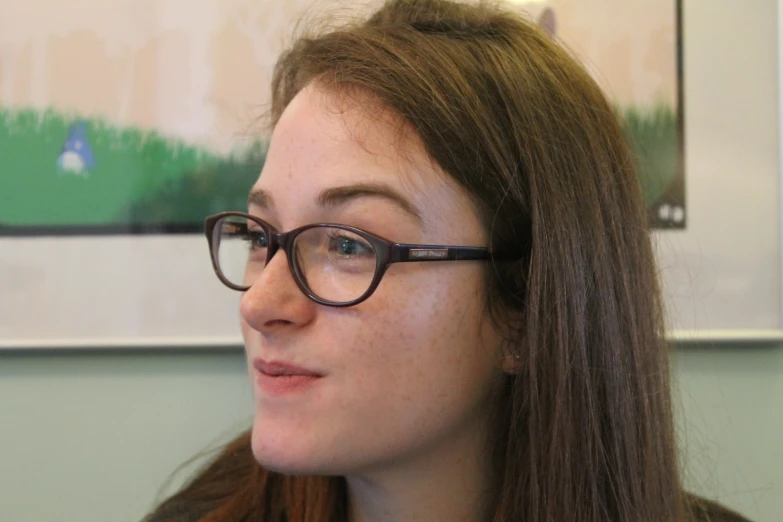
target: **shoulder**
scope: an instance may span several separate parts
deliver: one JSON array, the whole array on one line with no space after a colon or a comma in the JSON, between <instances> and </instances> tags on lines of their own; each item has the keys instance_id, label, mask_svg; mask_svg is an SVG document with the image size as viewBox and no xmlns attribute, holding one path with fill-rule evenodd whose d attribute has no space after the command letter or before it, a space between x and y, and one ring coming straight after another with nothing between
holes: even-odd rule
<instances>
[{"instance_id":1,"label":"shoulder","mask_svg":"<svg viewBox=\"0 0 783 522\"><path fill-rule=\"evenodd\" d=\"M166 502L140 522L197 522L203 518L210 510L200 506L193 506L192 503L180 502Z\"/></svg>"},{"instance_id":2,"label":"shoulder","mask_svg":"<svg viewBox=\"0 0 783 522\"><path fill-rule=\"evenodd\" d=\"M686 495L690 515L688 521L697 522L751 522L750 520L735 512L715 502L692 494Z\"/></svg>"}]
</instances>

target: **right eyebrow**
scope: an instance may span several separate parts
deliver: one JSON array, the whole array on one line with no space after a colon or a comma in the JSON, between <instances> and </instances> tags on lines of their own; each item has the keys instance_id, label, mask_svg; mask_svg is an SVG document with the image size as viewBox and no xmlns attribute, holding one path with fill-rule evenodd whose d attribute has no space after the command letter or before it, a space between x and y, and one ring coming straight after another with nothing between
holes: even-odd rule
<instances>
[{"instance_id":1,"label":"right eyebrow","mask_svg":"<svg viewBox=\"0 0 783 522\"><path fill-rule=\"evenodd\" d=\"M359 183L349 185L334 187L322 190L317 197L317 202L323 206L335 206L347 203L347 202L365 197L374 197L384 199L392 203L402 210L410 215L421 225L424 223L420 213L410 201L401 194L392 188L384 184L376 183Z\"/></svg>"},{"instance_id":2,"label":"right eyebrow","mask_svg":"<svg viewBox=\"0 0 783 522\"><path fill-rule=\"evenodd\" d=\"M321 191L316 199L319 205L328 207L341 205L353 200L365 197L378 197L392 203L410 215L421 225L423 221L420 213L404 196L385 184L371 183L361 183L328 188ZM272 196L266 191L259 188L251 191L248 197L248 206L255 206L260 209L275 212L275 205Z\"/></svg>"},{"instance_id":3,"label":"right eyebrow","mask_svg":"<svg viewBox=\"0 0 783 522\"><path fill-rule=\"evenodd\" d=\"M253 189L249 194L247 202L249 207L252 206L256 206L262 209L267 210L274 211L275 208L273 200L270 194L262 189Z\"/></svg>"}]
</instances>

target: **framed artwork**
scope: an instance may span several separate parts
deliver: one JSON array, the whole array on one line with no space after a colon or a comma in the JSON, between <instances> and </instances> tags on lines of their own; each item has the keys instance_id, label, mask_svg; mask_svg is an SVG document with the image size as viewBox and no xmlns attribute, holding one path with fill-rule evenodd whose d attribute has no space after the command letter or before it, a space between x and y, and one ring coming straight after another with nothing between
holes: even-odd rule
<instances>
[{"instance_id":1,"label":"framed artwork","mask_svg":"<svg viewBox=\"0 0 783 522\"><path fill-rule=\"evenodd\" d=\"M0 8L0 347L212 347L241 345L237 313L239 294L226 289L213 274L202 229L204 216L217 211L244 209L247 191L263 167L267 135L258 122L268 103L272 67L303 13L349 8L338 0L259 1L255 0L79 0L62 5L50 0L6 0ZM654 2L650 0L552 0L525 2L512 1L580 59L612 99L633 144L657 242L673 332L780 327L779 268L777 274L777 316L773 319L749 310L745 319L733 311L715 314L705 303L732 301L736 294L703 293L704 285L693 287L693 276L702 277L703 268L689 257L690 245L699 244L701 259L712 259L701 238L714 232L716 223L702 224L702 201L714 192L717 179L698 145L705 135L701 89L722 93L701 70L688 68L689 59L712 51L681 46L682 37L716 35L716 28L686 14L708 9L706 0ZM743 165L747 168L767 175L769 165ZM709 308L706 321L690 312ZM762 131L756 125L744 139Z\"/></svg>"}]
</instances>

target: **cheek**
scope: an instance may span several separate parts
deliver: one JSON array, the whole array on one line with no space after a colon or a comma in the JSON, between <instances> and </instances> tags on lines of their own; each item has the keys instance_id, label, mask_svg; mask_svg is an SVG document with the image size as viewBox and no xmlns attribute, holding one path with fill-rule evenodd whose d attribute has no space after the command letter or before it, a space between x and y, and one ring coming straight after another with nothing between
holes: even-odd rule
<instances>
[{"instance_id":1,"label":"cheek","mask_svg":"<svg viewBox=\"0 0 783 522\"><path fill-rule=\"evenodd\" d=\"M483 296L480 269L474 265L443 262L439 263L398 265L401 270L387 275L378 290L378 315L388 314L389 318L378 323L384 323L404 321L403 325L411 325L407 329L410 333L432 337L449 336L469 326L474 326L480 319L480 311L483 306ZM473 321L470 325L464 324L468 321Z\"/></svg>"},{"instance_id":2,"label":"cheek","mask_svg":"<svg viewBox=\"0 0 783 522\"><path fill-rule=\"evenodd\" d=\"M482 422L494 373L492 359L482 347L478 326L482 317L483 303L480 290L480 272L466 267L442 266L389 272L374 295L353 309L320 308L315 322L300 332L288 332L304 346L309 346L321 361L328 361L331 378L320 394L281 409L263 405L258 408L253 434L254 453L267 466L275 465L288 472L344 474L381 465L437 447L449 439ZM246 338L257 334L243 326Z\"/></svg>"},{"instance_id":3,"label":"cheek","mask_svg":"<svg viewBox=\"0 0 783 522\"><path fill-rule=\"evenodd\" d=\"M492 354L492 340L482 336L479 326L482 316L483 304L479 281L470 270L447 270L445 274L431 272L425 277L402 277L388 281L388 287L365 303L373 308L364 310L360 321L367 327L355 332L338 332L345 346L353 347L346 362L346 388L344 411L351 411L350 420L344 424L357 426L352 435L370 453L402 452L438 441L480 418L487 405L496 376L500 374Z\"/></svg>"},{"instance_id":4,"label":"cheek","mask_svg":"<svg viewBox=\"0 0 783 522\"><path fill-rule=\"evenodd\" d=\"M355 348L353 364L365 366L359 375L371 376L376 383L384 382L407 394L394 383L405 383L410 391L419 390L423 387L453 389L454 379L477 379L489 372L492 365L489 347L480 334L479 327L483 313L483 297L481 289L481 273L476 267L442 266L433 265L420 270L387 275L374 295L366 302L359 319L363 325L352 331L339 332L346 345Z\"/></svg>"}]
</instances>

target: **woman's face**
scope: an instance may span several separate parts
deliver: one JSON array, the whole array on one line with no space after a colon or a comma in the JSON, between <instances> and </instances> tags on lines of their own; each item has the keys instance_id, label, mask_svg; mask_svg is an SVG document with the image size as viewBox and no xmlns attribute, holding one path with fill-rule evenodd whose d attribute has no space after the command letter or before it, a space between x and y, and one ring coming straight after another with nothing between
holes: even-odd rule
<instances>
[{"instance_id":1,"label":"woman's face","mask_svg":"<svg viewBox=\"0 0 783 522\"><path fill-rule=\"evenodd\" d=\"M374 472L451 448L456 450L485 431L492 396L500 380L498 353L499 338L485 313L481 262L419 262L391 264L375 293L357 306L342 308L322 306L308 299L298 288L290 272L284 251L278 251L241 300L241 320L256 408L251 447L258 461L268 468L286 473L350 475ZM487 239L471 202L462 189L435 167L411 132L400 132L399 122L369 102L360 107L312 85L301 91L285 110L274 131L263 172L253 189L249 211L281 231L319 222L348 224L396 242L473 246L487 246ZM319 376L310 378L274 377L286 364ZM324 202L324 191L343 194ZM358 185L370 190L351 191Z\"/></svg>"}]
</instances>

